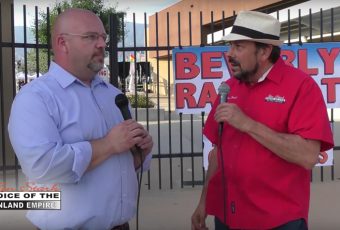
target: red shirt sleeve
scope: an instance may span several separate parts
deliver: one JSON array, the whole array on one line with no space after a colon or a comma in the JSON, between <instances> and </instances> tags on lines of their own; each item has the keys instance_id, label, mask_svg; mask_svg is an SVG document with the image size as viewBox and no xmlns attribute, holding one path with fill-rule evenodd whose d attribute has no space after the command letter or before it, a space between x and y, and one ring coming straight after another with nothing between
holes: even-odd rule
<instances>
[{"instance_id":1,"label":"red shirt sleeve","mask_svg":"<svg viewBox=\"0 0 340 230\"><path fill-rule=\"evenodd\" d=\"M304 138L308 139L319 140L321 143L321 151L325 151L333 147L334 145L333 137L330 123L328 117L327 110L321 91L319 87L314 80L310 77L306 77L302 84L294 104L291 109L288 124L288 133L298 134Z\"/></svg>"}]
</instances>

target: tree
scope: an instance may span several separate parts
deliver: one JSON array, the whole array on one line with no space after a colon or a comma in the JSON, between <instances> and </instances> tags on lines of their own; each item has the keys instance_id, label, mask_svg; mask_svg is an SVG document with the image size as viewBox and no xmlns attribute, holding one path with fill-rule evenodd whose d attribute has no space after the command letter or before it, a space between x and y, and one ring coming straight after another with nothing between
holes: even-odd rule
<instances>
[{"instance_id":1,"label":"tree","mask_svg":"<svg viewBox=\"0 0 340 230\"><path fill-rule=\"evenodd\" d=\"M29 49L27 53L27 65L28 73L32 75L38 71L36 60L36 49ZM38 49L39 55L38 53L39 59L38 57L39 65L39 73L46 73L48 69L48 50L46 49Z\"/></svg>"},{"instance_id":2,"label":"tree","mask_svg":"<svg viewBox=\"0 0 340 230\"><path fill-rule=\"evenodd\" d=\"M121 19L125 13L116 11L117 4L113 7L104 8L104 0L73 0L69 1L65 0L63 2L55 3L54 7L50 8L49 17L49 25L47 22L48 17L47 12L39 12L40 16L37 27L38 29L38 37L37 37L39 44L48 44L48 40L50 37L50 31L52 31L54 22L58 14L66 9L71 8L80 8L89 10L93 12L99 16L103 23L106 31L109 35L109 15L111 14L115 16L119 24L117 30L115 30L118 40L120 40L122 33L125 28L125 24L124 26ZM31 48L28 52L28 56L27 60L28 64L28 72L36 72L36 50ZM43 49L39 50L39 63L46 63L47 52L50 50ZM47 72L48 66L44 64L39 67L41 72ZM32 29L33 33L37 30L35 25Z\"/></svg>"}]
</instances>

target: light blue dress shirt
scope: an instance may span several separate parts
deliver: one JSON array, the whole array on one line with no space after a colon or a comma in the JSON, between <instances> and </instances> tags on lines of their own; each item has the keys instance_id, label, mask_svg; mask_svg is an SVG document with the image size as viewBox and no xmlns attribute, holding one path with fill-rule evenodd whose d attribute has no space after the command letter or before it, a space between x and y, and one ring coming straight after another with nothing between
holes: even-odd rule
<instances>
[{"instance_id":1,"label":"light blue dress shirt","mask_svg":"<svg viewBox=\"0 0 340 230\"><path fill-rule=\"evenodd\" d=\"M27 215L31 222L41 229L94 229L103 230L127 222L134 216L136 209L137 181L132 154L128 152L114 155L91 171L85 172L90 162L92 154L92 149L89 141L104 137L112 127L123 121L121 113L115 104L115 96L121 92L116 88L96 76L90 87L84 84L57 64L52 62L48 73L26 85L21 89L15 98L13 103L8 127L10 139L23 171L29 180L40 184L45 187L50 187L56 182L61 189L61 210L30 210ZM145 169L149 168L152 154L149 154L143 165Z\"/></svg>"}]
</instances>

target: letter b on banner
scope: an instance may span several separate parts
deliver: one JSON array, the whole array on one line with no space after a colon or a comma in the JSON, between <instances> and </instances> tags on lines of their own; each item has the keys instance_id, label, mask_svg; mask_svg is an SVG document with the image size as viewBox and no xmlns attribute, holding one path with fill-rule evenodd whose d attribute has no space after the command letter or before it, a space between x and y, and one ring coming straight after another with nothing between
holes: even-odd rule
<instances>
[{"instance_id":1,"label":"letter b on banner","mask_svg":"<svg viewBox=\"0 0 340 230\"><path fill-rule=\"evenodd\" d=\"M192 79L198 76L200 72L200 68L195 64L197 60L197 56L193 53L185 52L181 53L176 53L176 63L175 61L176 69L175 67L176 74L175 72L176 79Z\"/></svg>"}]
</instances>

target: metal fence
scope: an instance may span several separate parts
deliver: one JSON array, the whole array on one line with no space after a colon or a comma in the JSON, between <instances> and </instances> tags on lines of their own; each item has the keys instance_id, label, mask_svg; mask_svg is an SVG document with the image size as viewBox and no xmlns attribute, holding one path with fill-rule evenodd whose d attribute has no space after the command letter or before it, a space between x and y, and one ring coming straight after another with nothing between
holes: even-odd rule
<instances>
[{"instance_id":1,"label":"metal fence","mask_svg":"<svg viewBox=\"0 0 340 230\"><path fill-rule=\"evenodd\" d=\"M156 102L156 109L146 109L134 108L135 119L143 123L154 137L153 161L152 166L144 180L144 185L149 189L182 188L188 186L193 187L204 182L205 172L203 168L202 157L203 144L201 131L207 114L193 115L176 114L173 110L173 103L171 80L171 50L175 47L182 47L181 24L186 23L189 27L189 46L193 45L192 40L192 20L200 20L201 46L215 45L219 43L214 40L214 32L222 29L224 35L224 28L230 26L233 18L223 18L218 24L213 21L214 16L211 12L211 24L202 26L202 11L196 19L189 12L188 21L183 21L180 12L176 18L170 18L169 13L161 25L157 13L155 17L156 21L154 30L156 38L155 46L148 46L149 37L147 19L148 15L144 14L144 21L142 25L144 38L142 45L138 45L141 37L137 37L135 14L132 26L132 44L125 44L127 36L124 29L121 37L114 36L118 26L126 24L125 19L121 16L118 21L115 15L110 15L110 43L107 49L109 57L110 82L114 85L121 88L124 93L128 90L126 76L128 76L130 66L126 57L130 55L136 57L138 53L144 53L144 59L140 63L134 62L135 70L139 64L144 73L145 79L137 79L137 72L134 73L135 95L139 94L138 90L142 89L146 98ZM28 51L34 49L36 56L36 73L40 73L39 51L44 49L50 51L51 43L39 44L38 38L34 44L27 41L26 7L23 6L24 23L23 32L23 42L15 42L14 9L12 4L10 15L11 20L5 22L0 20L0 79L1 153L1 160L2 182L7 185L11 183L18 187L25 179L21 172L18 162L8 141L7 126L10 105L17 91L18 83L15 70L16 66L15 55L19 48L23 51L24 83L28 83ZM323 18L325 14L321 11L317 14L310 13L306 18L299 15L298 19L292 20L288 17L288 21L284 24L283 29L287 31L285 35L290 45L292 34L298 35L298 42L302 42L303 33L310 34L310 42L318 41L323 42L324 27ZM318 167L313 170L312 181L336 180L336 162L332 167ZM172 19L178 27L177 44L170 44L170 36L169 29ZM158 43L159 28L166 28L167 45L161 47ZM334 34L334 12L332 8L327 17L331 22L330 41L336 41ZM5 23L10 25L11 41L3 40L2 27ZM35 7L35 37L39 36L38 20L39 8ZM165 91L161 96L160 89L160 75L166 76ZM334 132L339 132L331 110L330 120ZM321 36L317 39L313 39L313 34L317 26ZM6 66L4 58L7 53L10 58L10 66ZM319 17L319 26L313 24L313 17ZM154 52L153 63L151 67L149 53ZM51 52L47 52L47 65L51 60ZM207 34L211 34L211 44L207 44ZM166 62L164 69L160 69L160 61ZM46 21L48 25L47 32L49 42L50 22ZM48 19L50 11L48 7L45 11ZM340 150L340 146L335 146L335 152ZM155 77L150 80L152 71ZM309 26L304 25L306 20L308 22Z\"/></svg>"}]
</instances>

